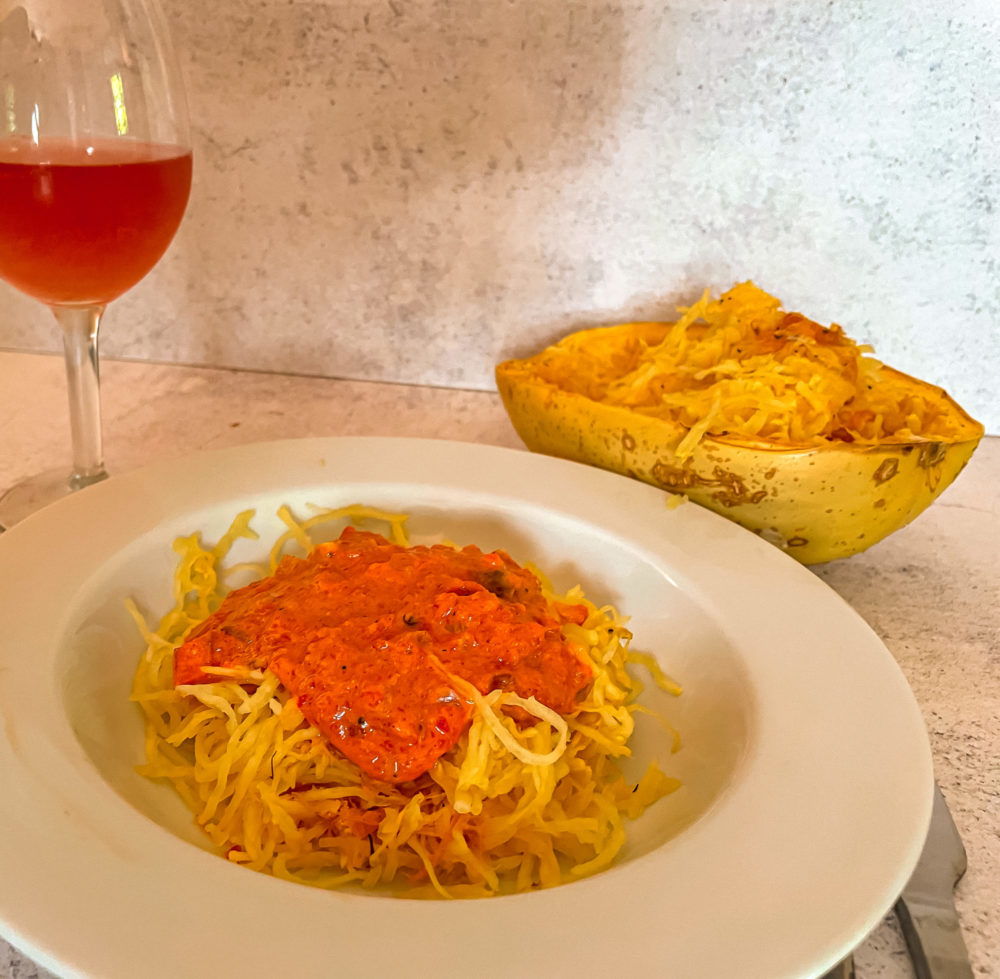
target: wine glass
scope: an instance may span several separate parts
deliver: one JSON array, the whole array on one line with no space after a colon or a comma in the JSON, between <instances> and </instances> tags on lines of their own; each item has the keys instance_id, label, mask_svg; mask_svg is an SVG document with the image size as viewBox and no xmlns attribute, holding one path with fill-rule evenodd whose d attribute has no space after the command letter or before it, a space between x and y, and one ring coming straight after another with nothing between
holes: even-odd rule
<instances>
[{"instance_id":1,"label":"wine glass","mask_svg":"<svg viewBox=\"0 0 1000 979\"><path fill-rule=\"evenodd\" d=\"M106 305L137 283L163 255L180 223L190 194L192 157L185 95L159 0L0 0L0 278L50 307L61 329L68 383L73 455L73 469L40 474L14 486L0 500L0 531L53 500L105 478L100 417L98 330Z\"/></svg>"}]
</instances>

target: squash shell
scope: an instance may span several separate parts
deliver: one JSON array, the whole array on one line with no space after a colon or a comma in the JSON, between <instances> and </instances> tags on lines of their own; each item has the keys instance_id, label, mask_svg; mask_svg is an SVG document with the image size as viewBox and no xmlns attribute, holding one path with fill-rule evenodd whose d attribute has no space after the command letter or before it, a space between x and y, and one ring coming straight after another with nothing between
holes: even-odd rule
<instances>
[{"instance_id":1,"label":"squash shell","mask_svg":"<svg viewBox=\"0 0 1000 979\"><path fill-rule=\"evenodd\" d=\"M688 458L679 461L674 450L688 430L680 424L601 402L563 389L543 378L537 369L548 351L544 350L532 358L503 361L496 369L497 387L514 428L529 449L605 468L684 496L754 531L805 564L815 564L859 553L914 519L950 485L967 463L983 434L983 427L960 408L942 389L883 366L882 372L919 390L926 398L943 399L960 422L960 434L955 439L923 439L905 443L862 444L834 441L818 446L791 448L764 441L705 436ZM611 355L636 336L655 343L671 324L631 323L576 332L561 341Z\"/></svg>"}]
</instances>

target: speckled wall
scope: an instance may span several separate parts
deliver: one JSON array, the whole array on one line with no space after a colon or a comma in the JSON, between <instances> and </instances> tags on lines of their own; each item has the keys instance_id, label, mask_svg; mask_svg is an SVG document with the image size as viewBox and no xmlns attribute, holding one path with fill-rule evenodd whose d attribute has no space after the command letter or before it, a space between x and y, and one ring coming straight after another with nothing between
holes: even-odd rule
<instances>
[{"instance_id":1,"label":"speckled wall","mask_svg":"<svg viewBox=\"0 0 1000 979\"><path fill-rule=\"evenodd\" d=\"M859 0L571 2L560 0L215 0L165 0L187 70L194 123L197 180L185 225L160 268L108 313L103 350L109 355L469 387L490 387L496 359L533 348L578 325L670 315L676 303L750 277L814 318L839 321L889 363L944 385L994 432L1000 432L1000 218L1000 4L993 0ZM1 287L0 346L51 349L58 340L44 310Z\"/></svg>"}]
</instances>

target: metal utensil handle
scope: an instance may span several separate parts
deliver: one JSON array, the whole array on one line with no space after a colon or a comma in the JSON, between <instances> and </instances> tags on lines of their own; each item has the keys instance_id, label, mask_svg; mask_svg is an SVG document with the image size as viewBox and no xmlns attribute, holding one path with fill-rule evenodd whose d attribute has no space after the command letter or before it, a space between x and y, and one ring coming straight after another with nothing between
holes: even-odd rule
<instances>
[{"instance_id":1,"label":"metal utensil handle","mask_svg":"<svg viewBox=\"0 0 1000 979\"><path fill-rule=\"evenodd\" d=\"M896 904L895 909L914 967L917 979L973 979L973 973L953 902L933 904L901 898Z\"/></svg>"},{"instance_id":2,"label":"metal utensil handle","mask_svg":"<svg viewBox=\"0 0 1000 979\"><path fill-rule=\"evenodd\" d=\"M848 955L832 969L823 975L822 979L855 979L855 973L853 955Z\"/></svg>"}]
</instances>

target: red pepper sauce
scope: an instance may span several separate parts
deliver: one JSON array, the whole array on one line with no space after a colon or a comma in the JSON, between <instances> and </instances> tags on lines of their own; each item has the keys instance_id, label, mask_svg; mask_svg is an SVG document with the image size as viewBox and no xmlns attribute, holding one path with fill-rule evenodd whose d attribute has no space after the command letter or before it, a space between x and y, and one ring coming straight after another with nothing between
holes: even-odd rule
<instances>
[{"instance_id":1,"label":"red pepper sauce","mask_svg":"<svg viewBox=\"0 0 1000 979\"><path fill-rule=\"evenodd\" d=\"M418 777L455 744L472 716L473 706L448 678L449 673L468 680L483 694L500 687L537 700L560 713L570 713L593 671L561 636L562 622L583 623L587 608L548 602L536 577L501 551L485 553L472 546L457 551L445 546L401 547L376 534L347 528L338 540L317 546L306 559L284 557L273 575L227 595L218 611L193 630L175 653L174 684L209 682L218 678L202 671L205 666L271 669L296 699L301 712L341 752L374 778L397 783Z\"/></svg>"}]
</instances>

